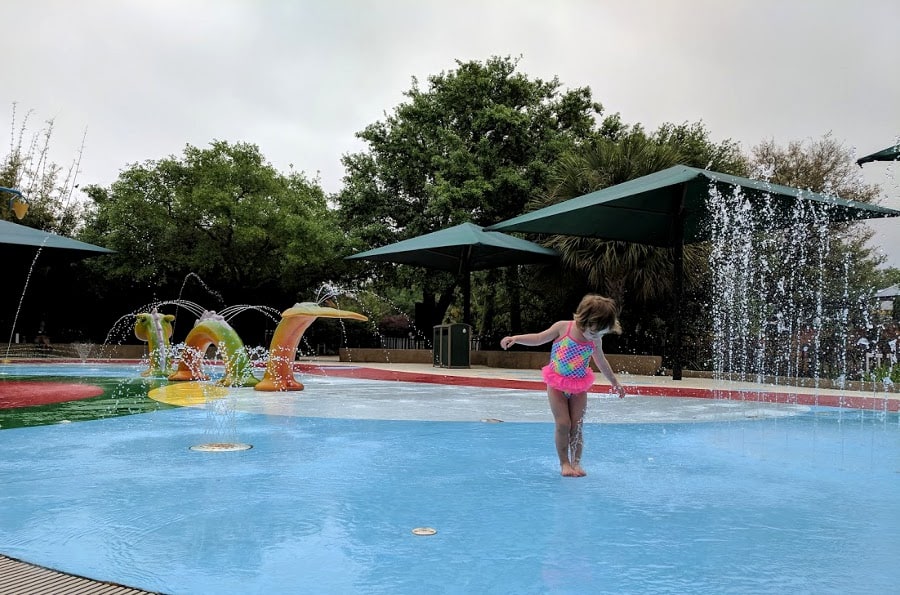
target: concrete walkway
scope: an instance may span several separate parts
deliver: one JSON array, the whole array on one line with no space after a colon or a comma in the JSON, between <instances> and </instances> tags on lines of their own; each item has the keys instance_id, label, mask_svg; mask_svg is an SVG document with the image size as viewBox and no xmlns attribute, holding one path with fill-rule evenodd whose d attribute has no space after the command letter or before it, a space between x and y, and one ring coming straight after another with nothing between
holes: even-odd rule
<instances>
[{"instance_id":1,"label":"concrete walkway","mask_svg":"<svg viewBox=\"0 0 900 595\"><path fill-rule=\"evenodd\" d=\"M149 391L150 398L172 405L223 408L264 415L356 419L476 422L553 422L540 370L505 369L480 366L465 368L439 368L427 364L355 363L323 358L303 360L295 366L295 377L306 386L305 390L263 393L247 388L223 388L195 382L170 384ZM900 404L895 395L876 394L694 378L677 381L662 376L638 376L622 374L618 378L626 387L628 397L620 399L610 391L609 384L599 377L589 395L586 423L686 423L775 418L806 413L818 406L894 413Z\"/></svg>"},{"instance_id":2,"label":"concrete walkway","mask_svg":"<svg viewBox=\"0 0 900 595\"><path fill-rule=\"evenodd\" d=\"M746 397L773 402L815 404L823 405L883 409L896 412L900 403L900 393L879 391L869 392L846 390L688 377L677 381L667 376L649 376L618 374L618 378L630 395L669 396L707 398L742 399ZM319 367L359 368L381 372L384 377L395 372L397 381L405 379L465 384L468 379L475 385L515 388L545 388L538 369L512 369L475 366L468 368L443 368L425 364L339 362L336 358L309 358L300 362ZM610 392L609 383L598 373L593 392Z\"/></svg>"}]
</instances>

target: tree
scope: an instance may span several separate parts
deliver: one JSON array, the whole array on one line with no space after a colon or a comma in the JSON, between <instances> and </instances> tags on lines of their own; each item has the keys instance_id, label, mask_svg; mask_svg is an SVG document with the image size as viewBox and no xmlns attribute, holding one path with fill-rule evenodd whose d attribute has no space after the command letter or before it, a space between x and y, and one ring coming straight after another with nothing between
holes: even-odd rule
<instances>
[{"instance_id":1,"label":"tree","mask_svg":"<svg viewBox=\"0 0 900 595\"><path fill-rule=\"evenodd\" d=\"M531 202L534 209L541 208L580 196L673 166L681 160L681 154L672 146L655 142L637 128L619 141L602 139L579 148L560 159L554 166L552 181L548 191ZM613 298L620 304L624 303L625 293L645 300L656 297L668 289L672 261L667 250L636 244L573 236L554 235L547 238L546 244L561 252L564 264L585 278L587 286Z\"/></svg>"},{"instance_id":2,"label":"tree","mask_svg":"<svg viewBox=\"0 0 900 595\"><path fill-rule=\"evenodd\" d=\"M651 135L655 142L676 148L680 155L680 163L694 167L741 176L747 176L750 166L747 158L740 148L739 144L729 138L716 143L710 139L711 133L702 122L684 123L680 124L664 123Z\"/></svg>"},{"instance_id":3,"label":"tree","mask_svg":"<svg viewBox=\"0 0 900 595\"><path fill-rule=\"evenodd\" d=\"M213 282L224 304L202 303L209 309L244 303L286 308L296 301L311 300L318 285L342 267L337 257L343 239L326 204L325 196L318 184L293 171L283 176L267 163L255 145L214 141L206 150L187 145L182 158L171 157L129 166L109 188L90 186L85 190L92 203L81 239L99 243L116 251L111 257L85 263L94 275L94 283L103 287L113 286L130 297L135 306L156 300L178 298L190 273ZM211 299L207 292L202 301Z\"/></svg>"},{"instance_id":4,"label":"tree","mask_svg":"<svg viewBox=\"0 0 900 595\"><path fill-rule=\"evenodd\" d=\"M750 163L754 177L775 183L864 203L871 203L879 196L879 186L865 183L859 167L855 163L852 151L833 138L830 133L818 140L792 141L785 147L780 147L770 140L762 142L752 149ZM851 223L832 226L831 239L829 246L829 270L837 270L838 263L852 253L854 257L854 286L858 289L867 291L878 283L876 269L883 259L865 245L874 233L863 225ZM795 243L803 241L817 243L816 237L822 233L817 229L810 229L807 237L784 237L779 241ZM784 263L795 268L799 263ZM788 228L787 233L795 233L794 228Z\"/></svg>"},{"instance_id":5,"label":"tree","mask_svg":"<svg viewBox=\"0 0 900 595\"><path fill-rule=\"evenodd\" d=\"M753 177L776 183L865 203L874 201L880 192L878 186L866 184L850 150L828 133L822 139L802 141L790 141L786 147L780 147L771 139L762 142L751 150L750 164Z\"/></svg>"},{"instance_id":6,"label":"tree","mask_svg":"<svg viewBox=\"0 0 900 595\"><path fill-rule=\"evenodd\" d=\"M823 220L807 223L799 218L773 226L763 215L750 232L760 240L753 242L753 257L762 264L752 282L756 298L749 308L754 317L749 323L758 336L748 343L748 349L760 349L768 344L767 353L740 354L734 361L751 363L758 368L751 371L790 375L803 374L835 377L851 375L846 355L857 331L868 325L871 297L881 278L877 268L881 260L867 244L873 232L858 223L829 224ZM873 201L879 193L877 186L865 184L851 151L828 134L819 140L793 141L783 148L768 140L753 148L750 160L752 176L779 184L866 203Z\"/></svg>"},{"instance_id":7,"label":"tree","mask_svg":"<svg viewBox=\"0 0 900 595\"><path fill-rule=\"evenodd\" d=\"M745 172L747 166L738 146L729 140L714 144L702 123L665 124L649 136L640 126L621 127L613 138L600 138L577 147L563 156L551 169L551 182L546 192L536 197L529 206L532 211L681 164L738 174ZM631 328L630 334L619 341L637 351L656 351L665 333L659 331L664 322L658 314L661 308L656 306L672 300L673 255L671 250L633 243L580 237L555 235L546 237L545 244L561 252L571 282L580 283L585 291L596 291L612 297L625 309L624 315ZM707 247L700 245L685 246L685 276L688 291L699 288L706 266ZM644 329L653 335L652 339L644 338L634 329Z\"/></svg>"},{"instance_id":8,"label":"tree","mask_svg":"<svg viewBox=\"0 0 900 595\"><path fill-rule=\"evenodd\" d=\"M604 108L591 100L590 88L578 88L563 92L559 80L531 79L517 71L518 59L493 57L485 62L459 62L455 70L428 77L428 87L422 90L414 77L411 89L405 93L408 101L398 106L385 120L371 124L356 135L368 144L368 151L343 157L347 172L344 188L337 197L342 227L352 230L358 247L365 250L465 222L485 225L520 214L532 193L546 184L550 164L575 143L597 135L597 120ZM422 288L426 298L439 293L436 316L439 320L452 299L457 280L445 274L409 275L381 266L375 273L382 285L393 283ZM617 129L615 117L607 123L611 131Z\"/></svg>"},{"instance_id":9,"label":"tree","mask_svg":"<svg viewBox=\"0 0 900 595\"><path fill-rule=\"evenodd\" d=\"M52 118L35 131L32 127L33 112L29 110L19 119L17 104L13 103L11 113L9 152L0 156L0 186L20 191L29 208L21 221L9 206L14 194L0 192L0 219L67 236L72 235L81 221L81 204L73 198L81 153L81 149L68 167L59 166L50 157L54 126ZM0 315L0 327L10 332L9 339L13 341L13 333L31 336L43 324L54 333L54 341L59 338L60 321L52 319L60 315L55 304L48 303L49 299L58 297L50 288L58 286L66 277L70 263L68 258L60 254L55 255L48 251L35 249L26 260L10 257L11 251L5 250L5 287L0 305L4 313ZM17 257L25 254L26 250L15 250Z\"/></svg>"},{"instance_id":10,"label":"tree","mask_svg":"<svg viewBox=\"0 0 900 595\"><path fill-rule=\"evenodd\" d=\"M886 288L895 285L900 285L900 268L888 267L879 270L877 283L877 287L880 289ZM898 309L900 309L900 304L898 304Z\"/></svg>"},{"instance_id":11,"label":"tree","mask_svg":"<svg viewBox=\"0 0 900 595\"><path fill-rule=\"evenodd\" d=\"M53 118L44 122L44 127L30 133L30 119L34 112L28 111L21 120L17 122L17 105L13 102L11 114L11 124L10 151L0 161L0 186L19 189L29 204L26 218L18 223L63 235L69 235L74 232L81 220L80 204L73 199L81 156L81 148L71 164L66 169L50 160L50 153L54 124ZM14 220L14 215L6 209L1 209L5 220ZM4 201L10 197L3 195Z\"/></svg>"}]
</instances>

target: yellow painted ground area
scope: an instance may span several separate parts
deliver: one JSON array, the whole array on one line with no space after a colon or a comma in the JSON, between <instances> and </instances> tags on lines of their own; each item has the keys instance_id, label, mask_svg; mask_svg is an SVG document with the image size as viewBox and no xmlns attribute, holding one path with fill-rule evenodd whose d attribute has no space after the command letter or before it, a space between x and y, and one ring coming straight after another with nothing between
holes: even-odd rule
<instances>
[{"instance_id":1,"label":"yellow painted ground area","mask_svg":"<svg viewBox=\"0 0 900 595\"><path fill-rule=\"evenodd\" d=\"M226 397L228 393L228 388L204 382L189 381L169 384L149 391L148 396L156 401L175 406L191 406L202 405L209 401Z\"/></svg>"}]
</instances>

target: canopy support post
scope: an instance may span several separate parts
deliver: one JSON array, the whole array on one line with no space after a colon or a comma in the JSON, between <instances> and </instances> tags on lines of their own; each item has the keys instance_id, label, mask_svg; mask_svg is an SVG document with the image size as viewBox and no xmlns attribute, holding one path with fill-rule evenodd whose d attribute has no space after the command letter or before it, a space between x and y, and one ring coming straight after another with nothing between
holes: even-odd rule
<instances>
[{"instance_id":1,"label":"canopy support post","mask_svg":"<svg viewBox=\"0 0 900 595\"><path fill-rule=\"evenodd\" d=\"M464 303L463 320L466 324L472 325L471 318L471 273L467 270L463 275L463 301Z\"/></svg>"},{"instance_id":2,"label":"canopy support post","mask_svg":"<svg viewBox=\"0 0 900 595\"><path fill-rule=\"evenodd\" d=\"M674 308L674 318L672 328L672 355L673 361L672 366L673 380L682 380L683 365L682 356L682 310L684 278L684 242L685 206L688 183L683 183L675 214L674 223L673 286L675 303Z\"/></svg>"},{"instance_id":3,"label":"canopy support post","mask_svg":"<svg viewBox=\"0 0 900 595\"><path fill-rule=\"evenodd\" d=\"M465 247L465 256L461 259L460 266L460 272L463 288L463 322L471 326L471 270L469 264L471 260L472 256L473 247L470 245Z\"/></svg>"}]
</instances>

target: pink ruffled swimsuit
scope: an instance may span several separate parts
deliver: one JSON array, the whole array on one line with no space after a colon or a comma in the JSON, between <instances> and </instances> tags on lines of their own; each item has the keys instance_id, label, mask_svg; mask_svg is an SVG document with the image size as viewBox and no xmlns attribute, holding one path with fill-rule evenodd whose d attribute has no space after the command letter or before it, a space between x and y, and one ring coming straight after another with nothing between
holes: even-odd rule
<instances>
[{"instance_id":1,"label":"pink ruffled swimsuit","mask_svg":"<svg viewBox=\"0 0 900 595\"><path fill-rule=\"evenodd\" d=\"M594 343L576 341L570 335L571 327L574 322L570 322L565 334L556 340L552 345L550 363L542 368L542 375L545 382L551 387L568 394L586 392L594 384L594 374L589 364L594 350Z\"/></svg>"}]
</instances>

